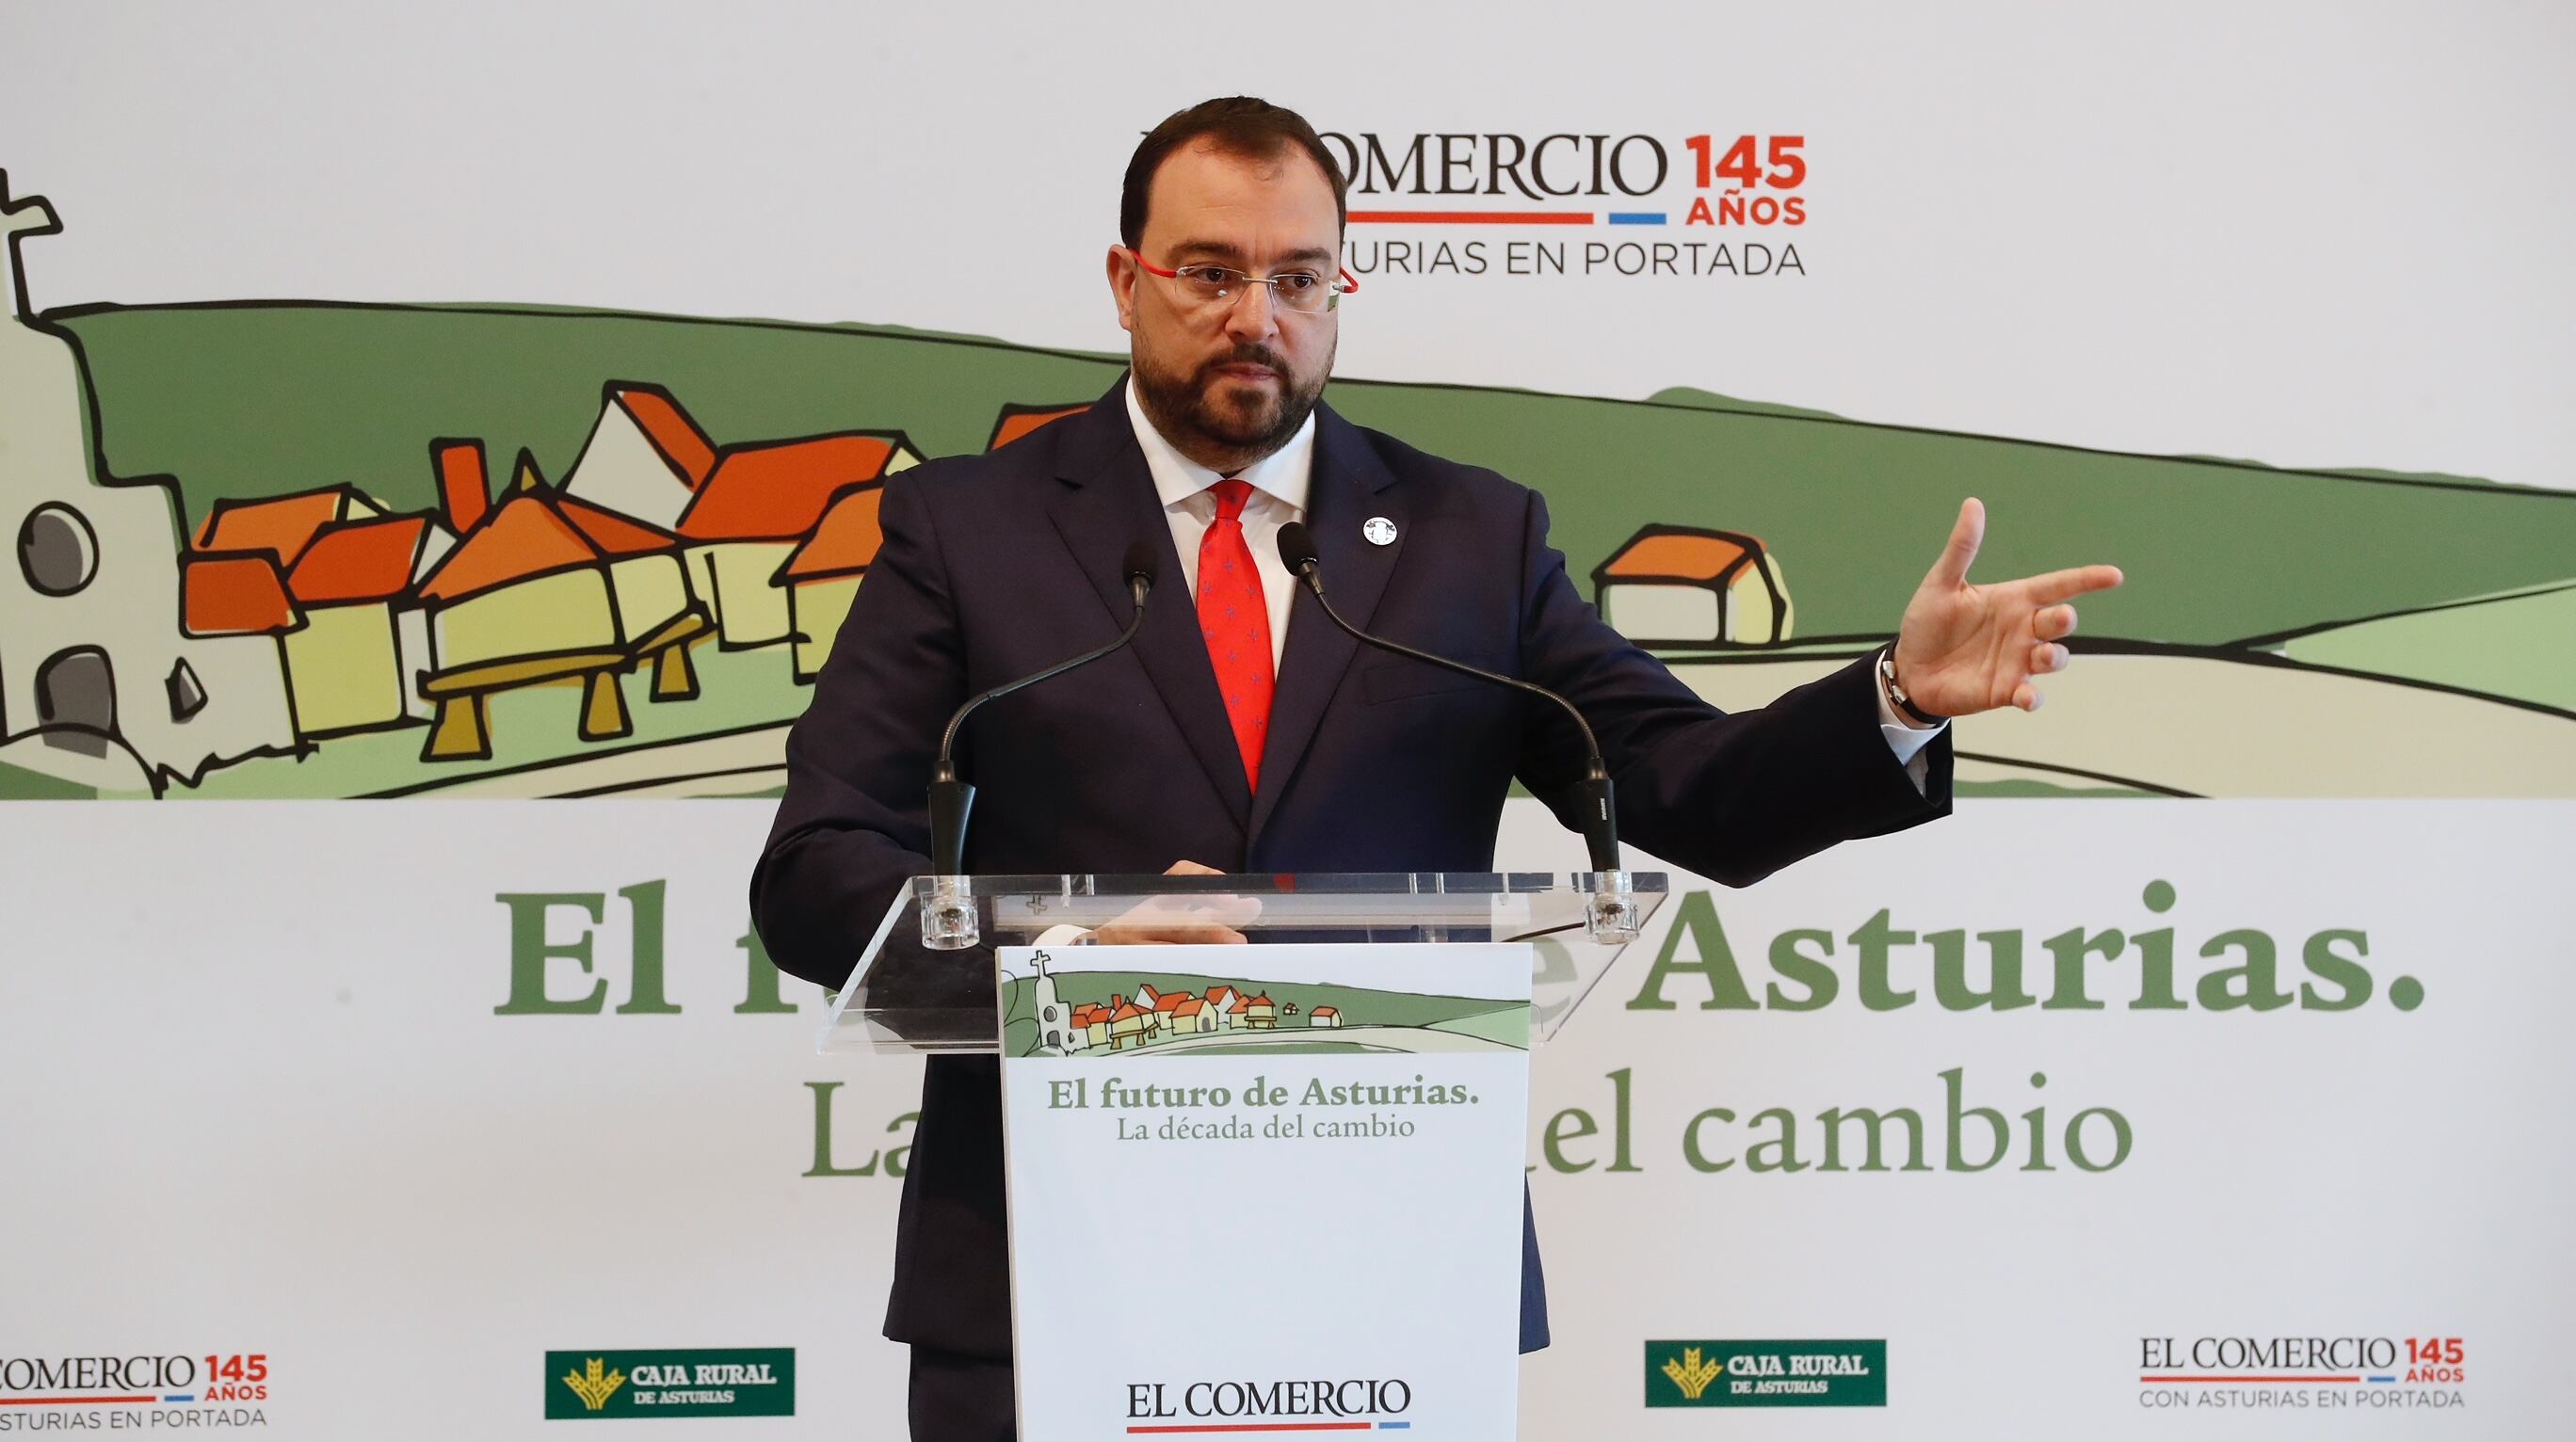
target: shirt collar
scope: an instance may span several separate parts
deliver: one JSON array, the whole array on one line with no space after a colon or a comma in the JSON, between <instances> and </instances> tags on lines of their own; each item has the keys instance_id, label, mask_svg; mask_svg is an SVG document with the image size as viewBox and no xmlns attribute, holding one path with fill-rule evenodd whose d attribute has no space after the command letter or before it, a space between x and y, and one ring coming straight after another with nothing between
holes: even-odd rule
<instances>
[{"instance_id":1,"label":"shirt collar","mask_svg":"<svg viewBox=\"0 0 2576 1442\"><path fill-rule=\"evenodd\" d=\"M1131 374L1125 398L1128 415L1154 481L1160 503L1167 508L1187 501L1223 478L1219 474L1188 459L1160 434L1142 409ZM1311 412L1296 433L1277 451L1239 472L1239 478L1302 515L1308 505L1316 418Z\"/></svg>"}]
</instances>

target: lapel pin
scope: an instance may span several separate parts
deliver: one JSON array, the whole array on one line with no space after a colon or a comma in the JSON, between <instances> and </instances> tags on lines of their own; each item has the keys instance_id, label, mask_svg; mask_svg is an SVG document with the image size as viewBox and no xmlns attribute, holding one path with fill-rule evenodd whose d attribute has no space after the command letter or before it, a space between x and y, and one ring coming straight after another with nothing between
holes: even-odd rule
<instances>
[{"instance_id":1,"label":"lapel pin","mask_svg":"<svg viewBox=\"0 0 2576 1442\"><path fill-rule=\"evenodd\" d=\"M1367 519L1362 528L1364 537L1374 545L1383 546L1393 543L1397 536L1397 528L1390 518L1378 516Z\"/></svg>"}]
</instances>

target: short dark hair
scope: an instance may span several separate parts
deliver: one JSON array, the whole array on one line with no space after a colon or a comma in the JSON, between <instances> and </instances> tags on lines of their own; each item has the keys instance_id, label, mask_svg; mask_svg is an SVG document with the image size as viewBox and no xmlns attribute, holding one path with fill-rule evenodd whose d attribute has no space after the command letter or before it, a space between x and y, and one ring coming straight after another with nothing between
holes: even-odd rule
<instances>
[{"instance_id":1,"label":"short dark hair","mask_svg":"<svg viewBox=\"0 0 2576 1442\"><path fill-rule=\"evenodd\" d=\"M1132 250L1141 243L1154 174L1169 156L1194 140L1211 139L1225 152L1265 160L1293 145L1313 159L1333 189L1338 225L1347 228L1347 183L1334 158L1310 124L1296 112L1251 96L1210 99L1168 116L1141 140L1126 169L1121 202L1120 232L1123 243Z\"/></svg>"}]
</instances>

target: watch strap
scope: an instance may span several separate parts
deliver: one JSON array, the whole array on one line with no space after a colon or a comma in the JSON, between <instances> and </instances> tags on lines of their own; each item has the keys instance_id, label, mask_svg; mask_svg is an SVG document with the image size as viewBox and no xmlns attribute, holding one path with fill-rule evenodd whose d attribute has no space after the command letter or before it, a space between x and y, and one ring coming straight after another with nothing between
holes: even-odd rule
<instances>
[{"instance_id":1,"label":"watch strap","mask_svg":"<svg viewBox=\"0 0 2576 1442\"><path fill-rule=\"evenodd\" d=\"M1946 723L1949 718L1928 713L1913 703L1897 679L1893 662L1893 645L1881 649L1877 662L1877 670L1884 691L1892 705L1906 717L1922 727L1937 727Z\"/></svg>"}]
</instances>

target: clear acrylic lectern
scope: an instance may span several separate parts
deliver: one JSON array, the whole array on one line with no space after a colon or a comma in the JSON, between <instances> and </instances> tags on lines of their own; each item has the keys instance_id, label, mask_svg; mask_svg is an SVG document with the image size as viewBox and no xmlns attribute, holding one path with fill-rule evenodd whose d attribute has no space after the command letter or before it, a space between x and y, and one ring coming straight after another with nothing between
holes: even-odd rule
<instances>
[{"instance_id":1,"label":"clear acrylic lectern","mask_svg":"<svg viewBox=\"0 0 2576 1442\"><path fill-rule=\"evenodd\" d=\"M1144 927L1174 939L1221 927L1243 934L1248 942L1341 943L1527 942L1534 947L1532 1041L1543 1041L1566 1019L1667 897L1666 873L1452 873L1226 875L1050 875L917 877L896 899L863 952L823 1031L819 1050L973 1053L1000 1049L991 947L1070 944L1104 926Z\"/></svg>"}]
</instances>

